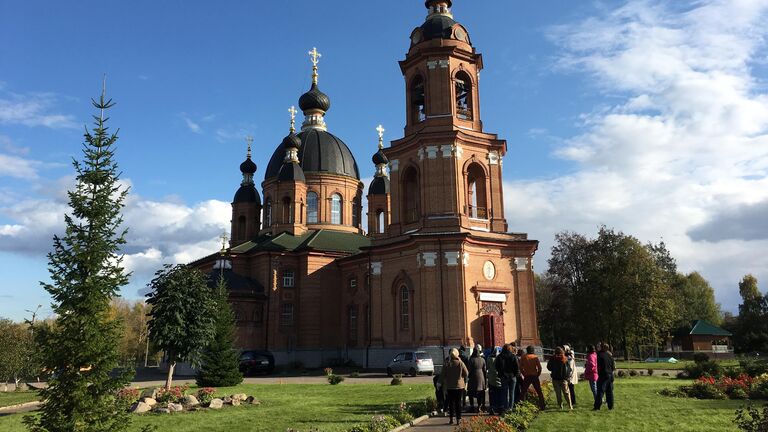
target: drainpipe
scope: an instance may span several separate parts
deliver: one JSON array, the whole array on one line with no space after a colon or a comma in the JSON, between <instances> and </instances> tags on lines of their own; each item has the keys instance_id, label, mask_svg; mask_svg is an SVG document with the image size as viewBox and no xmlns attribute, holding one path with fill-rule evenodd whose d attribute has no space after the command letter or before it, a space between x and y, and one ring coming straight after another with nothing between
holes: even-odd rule
<instances>
[{"instance_id":1,"label":"drainpipe","mask_svg":"<svg viewBox=\"0 0 768 432\"><path fill-rule=\"evenodd\" d=\"M369 250L368 253L368 267L366 273L366 284L368 292L368 304L366 312L367 316L366 318L368 338L368 342L366 348L366 362L365 366L367 370L369 367L369 357L371 345L372 333L371 311L372 307L372 288L371 267L371 255Z\"/></svg>"},{"instance_id":2,"label":"drainpipe","mask_svg":"<svg viewBox=\"0 0 768 432\"><path fill-rule=\"evenodd\" d=\"M272 266L272 253L268 253L269 266L267 286L265 287L267 295L267 303L265 325L265 350L269 350L269 334L270 312L270 304L272 288L272 275L273 271Z\"/></svg>"}]
</instances>

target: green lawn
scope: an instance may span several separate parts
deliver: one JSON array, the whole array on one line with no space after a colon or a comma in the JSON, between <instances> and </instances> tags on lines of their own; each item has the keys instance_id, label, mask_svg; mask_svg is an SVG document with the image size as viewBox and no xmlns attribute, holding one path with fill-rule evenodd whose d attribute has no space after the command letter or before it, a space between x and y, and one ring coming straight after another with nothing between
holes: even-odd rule
<instances>
[{"instance_id":1,"label":"green lawn","mask_svg":"<svg viewBox=\"0 0 768 432\"><path fill-rule=\"evenodd\" d=\"M665 370L682 370L686 365L694 363L691 361L680 361L677 363L653 363L633 361L616 361L616 365L617 369L639 369L646 370L644 369ZM723 360L718 362L725 367L738 366L739 364L738 360Z\"/></svg>"},{"instance_id":2,"label":"green lawn","mask_svg":"<svg viewBox=\"0 0 768 432\"><path fill-rule=\"evenodd\" d=\"M343 383L334 387L326 384L310 385L287 384L283 385L241 385L233 388L221 389L223 394L244 393L255 396L263 403L259 406L228 407L221 410L175 414L134 416L129 431L134 432L146 425L156 425L163 432L232 431L247 431L282 432L290 427L305 432L313 426L323 431L342 431L356 424L369 420L373 414L389 410L402 402L422 400L435 392L431 384L421 384L411 385L406 382L400 386L359 384L351 385ZM23 415L0 416L0 432L20 432L24 430L21 422Z\"/></svg>"},{"instance_id":3,"label":"green lawn","mask_svg":"<svg viewBox=\"0 0 768 432\"><path fill-rule=\"evenodd\" d=\"M4 407L23 403L38 400L37 392L31 391L22 391L18 392L0 392L0 407Z\"/></svg>"},{"instance_id":4,"label":"green lawn","mask_svg":"<svg viewBox=\"0 0 768 432\"><path fill-rule=\"evenodd\" d=\"M421 400L434 393L431 384L406 384L399 386L367 384L313 385L243 385L221 391L227 394L243 392L255 396L263 402L261 406L229 407L219 411L157 415L134 416L129 431L136 432L146 425L156 425L160 431L168 432L217 431L256 431L283 432L290 427L305 432L315 427L324 432L341 431L357 423L364 422L377 412L387 411L401 402ZM616 405L613 411L592 412L592 397L586 382L581 382L577 387L577 407L573 412L554 410L554 394L548 409L535 420L530 431L541 432L563 429L581 431L611 431L690 432L699 431L738 432L733 424L734 412L745 403L738 401L713 401L670 398L656 394L663 388L684 385L687 381L653 376L616 379ZM20 432L24 430L21 424L22 415L0 416L0 432Z\"/></svg>"},{"instance_id":5,"label":"green lawn","mask_svg":"<svg viewBox=\"0 0 768 432\"><path fill-rule=\"evenodd\" d=\"M577 406L573 412L561 411L550 409L540 414L533 423L530 432L539 432L563 429L579 431L626 431L639 432L646 431L659 432L666 431L683 432L716 431L721 432L738 431L733 422L736 410L743 405L744 401L683 399L660 396L656 392L665 387L673 387L688 383L682 380L652 377L636 377L615 380L615 406L613 411L608 411L605 407L599 412L592 412L592 395L586 382L580 382L577 386ZM549 406L554 406L554 400Z\"/></svg>"}]
</instances>

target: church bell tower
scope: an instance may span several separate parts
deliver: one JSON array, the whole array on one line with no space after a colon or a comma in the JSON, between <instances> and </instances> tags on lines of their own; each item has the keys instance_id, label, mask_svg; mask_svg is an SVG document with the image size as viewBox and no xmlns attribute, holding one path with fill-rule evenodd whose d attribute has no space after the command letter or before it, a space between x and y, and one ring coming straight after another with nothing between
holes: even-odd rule
<instances>
[{"instance_id":1,"label":"church bell tower","mask_svg":"<svg viewBox=\"0 0 768 432\"><path fill-rule=\"evenodd\" d=\"M428 10L425 23L412 31L409 53L400 65L406 88L406 122L404 138L393 142L385 152L389 159L392 182L391 205L391 233L402 234L418 231L436 232L474 230L489 232L506 232L507 228L503 207L501 162L506 150L506 142L495 135L484 132L480 114L479 79L483 64L482 55L476 52L466 28L454 20L451 0L428 0L425 4Z\"/></svg>"}]
</instances>

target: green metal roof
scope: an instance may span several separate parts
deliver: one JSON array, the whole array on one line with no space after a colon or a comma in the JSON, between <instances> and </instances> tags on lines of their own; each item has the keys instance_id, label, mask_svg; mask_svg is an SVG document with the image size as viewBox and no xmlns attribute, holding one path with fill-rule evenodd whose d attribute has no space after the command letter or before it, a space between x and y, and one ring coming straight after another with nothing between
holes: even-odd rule
<instances>
[{"instance_id":1,"label":"green metal roof","mask_svg":"<svg viewBox=\"0 0 768 432\"><path fill-rule=\"evenodd\" d=\"M310 250L340 252L353 254L360 252L360 247L370 246L370 239L360 234L321 229L309 231L301 235L297 236L284 232L274 236L264 235L235 247L230 250L236 253L243 253L255 251L273 251L282 252Z\"/></svg>"},{"instance_id":2,"label":"green metal roof","mask_svg":"<svg viewBox=\"0 0 768 432\"><path fill-rule=\"evenodd\" d=\"M693 322L693 327L689 334L692 335L704 335L727 336L731 336L733 334L705 320L697 320Z\"/></svg>"}]
</instances>

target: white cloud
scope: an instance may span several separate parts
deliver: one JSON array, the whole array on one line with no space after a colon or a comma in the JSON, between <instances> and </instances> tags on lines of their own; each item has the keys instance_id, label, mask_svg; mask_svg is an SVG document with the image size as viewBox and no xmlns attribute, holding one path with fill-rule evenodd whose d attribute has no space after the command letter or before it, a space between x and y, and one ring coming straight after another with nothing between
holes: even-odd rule
<instances>
[{"instance_id":1,"label":"white cloud","mask_svg":"<svg viewBox=\"0 0 768 432\"><path fill-rule=\"evenodd\" d=\"M202 133L202 129L200 125L196 122L189 118L185 113L181 113L180 116L185 123L185 124L190 131L197 134L201 134Z\"/></svg>"},{"instance_id":2,"label":"white cloud","mask_svg":"<svg viewBox=\"0 0 768 432\"><path fill-rule=\"evenodd\" d=\"M766 240L718 237L716 242L696 241L687 234L693 229L719 217L730 208L768 201L768 97L759 77L753 76L752 64L765 56L764 38L768 33L766 19L767 1L733 0L694 1L685 6L657 1L632 2L583 21L550 29L550 37L561 48L560 71L589 74L598 90L616 100L617 93L624 100L608 108L582 115L583 133L565 140L554 154L577 164L574 173L550 179L507 183L505 190L506 215L513 229L525 227L542 242L537 270L544 270L554 232L566 229L593 234L602 223L649 241L665 240L683 271L699 270L715 285L719 300L732 310L738 303L737 281L749 271L768 282L768 264L765 257Z\"/></svg>"},{"instance_id":3,"label":"white cloud","mask_svg":"<svg viewBox=\"0 0 768 432\"><path fill-rule=\"evenodd\" d=\"M134 273L132 283L141 286L148 281L153 273L165 263L186 263L219 250L219 235L224 231L229 231L231 214L230 203L212 200L189 205L174 200L170 202L150 200L130 194L123 212L125 225L129 230L124 251L124 264L127 270ZM54 234L62 235L64 228L64 214L70 210L67 204L65 191L72 185L72 178L65 178L51 184L61 188L43 197L14 202L0 207L0 213L11 222L0 225L0 250L36 256L43 256L50 251ZM123 184L128 187L131 181L125 180Z\"/></svg>"},{"instance_id":4,"label":"white cloud","mask_svg":"<svg viewBox=\"0 0 768 432\"><path fill-rule=\"evenodd\" d=\"M4 154L0 153L0 177L4 176L22 179L34 179L38 177L37 168L43 164L40 162L16 156Z\"/></svg>"},{"instance_id":5,"label":"white cloud","mask_svg":"<svg viewBox=\"0 0 768 432\"><path fill-rule=\"evenodd\" d=\"M5 135L0 135L0 149L8 153L19 156L23 156L29 154L30 148L28 147L21 147L17 146L11 138Z\"/></svg>"},{"instance_id":6,"label":"white cloud","mask_svg":"<svg viewBox=\"0 0 768 432\"><path fill-rule=\"evenodd\" d=\"M52 108L56 105L57 101L56 95L49 93L31 93L22 95L10 93L0 98L0 124L19 124L32 127L37 126L42 126L50 128L73 128L78 127L74 120L74 116L51 112Z\"/></svg>"}]
</instances>

